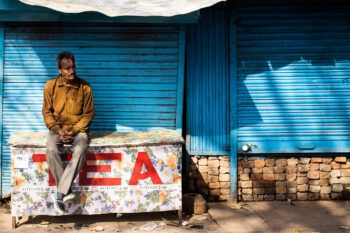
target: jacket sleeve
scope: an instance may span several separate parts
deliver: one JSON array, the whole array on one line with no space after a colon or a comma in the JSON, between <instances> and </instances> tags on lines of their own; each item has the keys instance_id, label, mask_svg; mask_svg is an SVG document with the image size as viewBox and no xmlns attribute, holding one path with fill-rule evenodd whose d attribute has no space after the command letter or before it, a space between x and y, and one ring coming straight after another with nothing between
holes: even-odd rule
<instances>
[{"instance_id":1,"label":"jacket sleeve","mask_svg":"<svg viewBox=\"0 0 350 233\"><path fill-rule=\"evenodd\" d=\"M90 125L93 119L95 112L93 98L92 92L92 88L88 85L84 85L84 99L83 101L84 103L82 116L79 122L78 122L74 125L72 130L74 134L76 134L80 132L84 132L88 131Z\"/></svg>"},{"instance_id":2,"label":"jacket sleeve","mask_svg":"<svg viewBox=\"0 0 350 233\"><path fill-rule=\"evenodd\" d=\"M60 126L56 120L53 114L54 111L53 106L52 93L52 89L48 83L47 82L44 88L43 101L42 113L44 120L45 124L50 131L52 131L57 132L60 128Z\"/></svg>"}]
</instances>

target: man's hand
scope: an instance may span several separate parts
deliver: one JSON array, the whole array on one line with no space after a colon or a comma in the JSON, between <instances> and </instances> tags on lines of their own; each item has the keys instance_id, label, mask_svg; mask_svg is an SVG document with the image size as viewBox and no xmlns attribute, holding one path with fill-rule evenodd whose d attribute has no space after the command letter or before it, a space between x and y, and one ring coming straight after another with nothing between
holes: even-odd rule
<instances>
[{"instance_id":1,"label":"man's hand","mask_svg":"<svg viewBox=\"0 0 350 233\"><path fill-rule=\"evenodd\" d=\"M74 138L73 133L74 132L70 131L63 130L62 129L58 131L58 133L62 142L67 143L68 143L72 142Z\"/></svg>"}]
</instances>

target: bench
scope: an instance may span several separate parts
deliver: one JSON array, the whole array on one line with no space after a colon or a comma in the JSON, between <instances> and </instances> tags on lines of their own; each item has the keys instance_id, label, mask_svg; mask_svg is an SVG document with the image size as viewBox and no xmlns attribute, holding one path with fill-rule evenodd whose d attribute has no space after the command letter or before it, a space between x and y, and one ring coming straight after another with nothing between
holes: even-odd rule
<instances>
[{"instance_id":1,"label":"bench","mask_svg":"<svg viewBox=\"0 0 350 233\"><path fill-rule=\"evenodd\" d=\"M183 139L176 130L153 130L149 131L115 132L96 132L90 134L91 139L85 164L73 184L72 189L76 194L76 198L66 204L66 215L75 214L91 215L91 214L148 212L177 210L180 218L182 214L182 191L181 187L182 151ZM53 195L56 191L56 184L46 162L46 143L48 132L21 131L12 133L9 142L11 149L11 175L12 189L11 204L12 226L16 227L17 216L58 215L53 206ZM65 146L65 153L61 155L63 161L69 161L71 157L71 146Z\"/></svg>"}]
</instances>

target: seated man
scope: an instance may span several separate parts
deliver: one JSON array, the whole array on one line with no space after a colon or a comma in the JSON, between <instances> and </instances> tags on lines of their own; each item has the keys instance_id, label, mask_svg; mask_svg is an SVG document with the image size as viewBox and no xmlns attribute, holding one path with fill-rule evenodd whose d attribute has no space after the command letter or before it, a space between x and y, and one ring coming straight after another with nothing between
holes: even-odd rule
<instances>
[{"instance_id":1,"label":"seated man","mask_svg":"<svg viewBox=\"0 0 350 233\"><path fill-rule=\"evenodd\" d=\"M45 124L50 131L47 141L46 153L48 165L56 181L57 189L54 206L57 211L62 214L64 213L64 203L74 198L75 196L71 189L71 185L78 173L85 163L85 159L89 143L89 137L88 133L89 127L95 113L93 99L92 90L89 83L76 76L75 60L73 54L69 52L61 52L56 59L60 76L50 80L46 84L44 88L43 105L42 112ZM65 168L64 167L60 155L64 144L71 144L73 152L72 158Z\"/></svg>"}]
</instances>

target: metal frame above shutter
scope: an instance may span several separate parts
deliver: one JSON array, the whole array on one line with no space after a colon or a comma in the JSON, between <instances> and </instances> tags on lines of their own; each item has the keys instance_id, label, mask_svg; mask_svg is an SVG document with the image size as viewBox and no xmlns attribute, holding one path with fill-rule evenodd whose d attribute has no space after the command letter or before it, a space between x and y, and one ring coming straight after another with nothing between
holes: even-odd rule
<instances>
[{"instance_id":1,"label":"metal frame above shutter","mask_svg":"<svg viewBox=\"0 0 350 233\"><path fill-rule=\"evenodd\" d=\"M237 2L238 10L237 80L238 148L248 143L251 147L250 153L289 153L322 152L348 152L350 148L350 57L350 5L349 1L328 0L324 1L308 0L304 1L294 0L272 1L253 0L249 1L245 0Z\"/></svg>"},{"instance_id":2,"label":"metal frame above shutter","mask_svg":"<svg viewBox=\"0 0 350 233\"><path fill-rule=\"evenodd\" d=\"M59 24L55 23L25 24L5 24L4 75L3 114L2 167L2 194L9 194L11 165L8 142L11 132L18 130L46 130L41 114L43 89L46 82L58 75L55 59L58 53L64 50L70 51L75 55L77 68L77 75L91 84L93 91L96 112L90 131L119 131L161 129L176 129L181 131L182 127L183 86L184 64L184 50L185 28L180 25L143 25L113 24Z\"/></svg>"}]
</instances>

